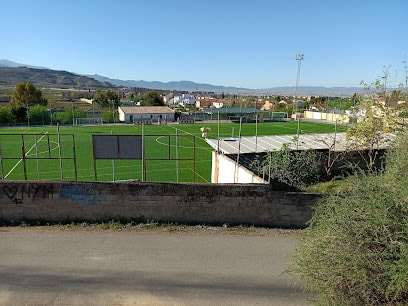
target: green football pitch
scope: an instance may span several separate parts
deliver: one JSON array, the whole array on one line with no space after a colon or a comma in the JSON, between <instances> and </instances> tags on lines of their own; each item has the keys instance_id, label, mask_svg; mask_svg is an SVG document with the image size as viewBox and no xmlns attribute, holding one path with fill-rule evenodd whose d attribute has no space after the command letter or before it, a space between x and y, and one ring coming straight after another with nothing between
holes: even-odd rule
<instances>
[{"instance_id":1,"label":"green football pitch","mask_svg":"<svg viewBox=\"0 0 408 306\"><path fill-rule=\"evenodd\" d=\"M288 122L246 123L241 125L236 123L214 123L162 125L144 125L144 132L142 126L130 125L69 126L0 128L0 138L1 170L3 179L12 180L37 180L96 181L145 180L155 182L211 182L211 153L213 149L202 139L201 127L211 128L207 135L208 138L226 137L251 136L297 134L297 121ZM92 135L141 135L145 135L145 149L144 160L117 159L113 160L100 159L94 160L93 150ZM300 122L300 133L304 134L313 133L331 133L335 131L335 126L331 124L308 122ZM347 128L343 126L337 126L337 132L343 132Z\"/></svg>"}]
</instances>

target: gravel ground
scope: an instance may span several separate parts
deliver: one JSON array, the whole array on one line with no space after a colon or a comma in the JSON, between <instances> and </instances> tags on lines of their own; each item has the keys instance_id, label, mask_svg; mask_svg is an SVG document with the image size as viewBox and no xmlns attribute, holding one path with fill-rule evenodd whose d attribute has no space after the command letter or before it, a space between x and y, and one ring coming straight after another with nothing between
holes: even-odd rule
<instances>
[{"instance_id":1,"label":"gravel ground","mask_svg":"<svg viewBox=\"0 0 408 306\"><path fill-rule=\"evenodd\" d=\"M222 226L192 225L162 225L154 223L138 224L123 224L111 222L106 223L89 224L87 223L60 225L43 225L39 226L35 225L6 226L0 227L0 229L14 230L16 231L29 229L35 231L35 230L60 231L77 231L94 232L98 231L107 232L141 232L162 233L185 234L199 234L230 235L257 236L270 236L297 237L301 234L302 230L298 229L285 229L273 228L238 226L230 226L226 224Z\"/></svg>"}]
</instances>

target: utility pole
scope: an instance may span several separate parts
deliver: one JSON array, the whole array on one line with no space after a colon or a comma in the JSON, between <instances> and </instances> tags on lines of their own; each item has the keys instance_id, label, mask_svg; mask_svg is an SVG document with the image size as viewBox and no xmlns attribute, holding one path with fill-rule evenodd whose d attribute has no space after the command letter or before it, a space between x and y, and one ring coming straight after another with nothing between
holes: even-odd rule
<instances>
[{"instance_id":1,"label":"utility pole","mask_svg":"<svg viewBox=\"0 0 408 306\"><path fill-rule=\"evenodd\" d=\"M299 143L300 125L300 117L297 103L296 99L298 94L298 91L300 76L301 63L304 58L304 54L296 54L295 60L296 59L298 65L296 83L295 90L294 105L292 106L295 106L296 104L296 113L295 113L297 120L298 125L297 126L297 134L296 149L298 150ZM293 111L295 108L293 107Z\"/></svg>"}]
</instances>

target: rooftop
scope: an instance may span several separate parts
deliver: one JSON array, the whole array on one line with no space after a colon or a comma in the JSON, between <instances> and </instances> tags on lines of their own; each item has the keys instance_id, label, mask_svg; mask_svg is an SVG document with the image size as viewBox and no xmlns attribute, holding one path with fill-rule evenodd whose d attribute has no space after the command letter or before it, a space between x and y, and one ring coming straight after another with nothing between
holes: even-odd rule
<instances>
[{"instance_id":1,"label":"rooftop","mask_svg":"<svg viewBox=\"0 0 408 306\"><path fill-rule=\"evenodd\" d=\"M289 144L289 148L296 150L305 150L312 149L317 150L322 149L327 149L334 144L334 151L346 151L350 146L350 142L346 140L346 133L328 133L326 134L300 134L298 143L296 140L296 135L285 135L263 136L240 137L232 138L206 139L207 143L216 150L224 154L255 153L280 150L284 144ZM392 135L387 135L386 139L392 138ZM384 141L384 148L386 145L387 141Z\"/></svg>"},{"instance_id":2,"label":"rooftop","mask_svg":"<svg viewBox=\"0 0 408 306\"><path fill-rule=\"evenodd\" d=\"M126 114L171 114L175 112L175 111L166 106L128 106L130 107L123 106L118 107Z\"/></svg>"}]
</instances>

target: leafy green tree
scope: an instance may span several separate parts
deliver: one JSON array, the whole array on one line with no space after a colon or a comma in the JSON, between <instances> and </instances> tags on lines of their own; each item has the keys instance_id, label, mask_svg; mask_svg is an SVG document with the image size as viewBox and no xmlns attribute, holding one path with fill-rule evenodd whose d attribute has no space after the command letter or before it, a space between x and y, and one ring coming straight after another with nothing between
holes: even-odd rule
<instances>
[{"instance_id":1,"label":"leafy green tree","mask_svg":"<svg viewBox=\"0 0 408 306\"><path fill-rule=\"evenodd\" d=\"M50 114L48 110L45 106L41 105L35 105L31 107L30 106L28 113L30 124L40 124L44 125L45 124L49 124L51 120Z\"/></svg>"},{"instance_id":2,"label":"leafy green tree","mask_svg":"<svg viewBox=\"0 0 408 306\"><path fill-rule=\"evenodd\" d=\"M118 107L120 103L118 95L115 91L109 90L105 92L101 91L97 91L93 99L97 103L102 107L105 108L112 107L116 108Z\"/></svg>"},{"instance_id":3,"label":"leafy green tree","mask_svg":"<svg viewBox=\"0 0 408 306\"><path fill-rule=\"evenodd\" d=\"M356 96L355 96L348 98L344 98L340 100L340 103L339 108L343 110L348 110L354 107L359 105L360 101L359 100Z\"/></svg>"},{"instance_id":4,"label":"leafy green tree","mask_svg":"<svg viewBox=\"0 0 408 306\"><path fill-rule=\"evenodd\" d=\"M26 107L21 105L19 105L12 107L11 110L16 119L16 121L20 123L27 122L27 109Z\"/></svg>"},{"instance_id":5,"label":"leafy green tree","mask_svg":"<svg viewBox=\"0 0 408 306\"><path fill-rule=\"evenodd\" d=\"M9 105L14 107L17 106L30 106L38 104L43 105L47 105L47 100L42 97L42 92L35 87L32 83L28 82L24 82L16 85L11 101L10 100Z\"/></svg>"},{"instance_id":6,"label":"leafy green tree","mask_svg":"<svg viewBox=\"0 0 408 306\"><path fill-rule=\"evenodd\" d=\"M116 110L112 110L112 109L107 108L105 109L104 109L101 115L103 123L114 123L119 121L118 118L118 114Z\"/></svg>"},{"instance_id":7,"label":"leafy green tree","mask_svg":"<svg viewBox=\"0 0 408 306\"><path fill-rule=\"evenodd\" d=\"M408 298L408 173L406 169L406 157L408 153L408 135L406 131L399 136L396 147L387 154L387 169L378 175L366 174L350 177L346 180L342 189L337 194L326 196L319 201L315 207L313 216L309 223L309 227L304 232L289 272L297 277L306 289L316 294L317 304L322 305L407 305Z\"/></svg>"},{"instance_id":8,"label":"leafy green tree","mask_svg":"<svg viewBox=\"0 0 408 306\"><path fill-rule=\"evenodd\" d=\"M165 104L163 98L159 92L158 91L150 90L143 96L141 104L143 106L164 106Z\"/></svg>"},{"instance_id":9,"label":"leafy green tree","mask_svg":"<svg viewBox=\"0 0 408 306\"><path fill-rule=\"evenodd\" d=\"M284 111L288 112L288 116L291 117L294 111L294 107L293 104L286 105L284 104L278 104L278 106L276 110L277 111Z\"/></svg>"},{"instance_id":10,"label":"leafy green tree","mask_svg":"<svg viewBox=\"0 0 408 306\"><path fill-rule=\"evenodd\" d=\"M142 97L138 95L139 96L134 96L133 101L134 105L142 104L143 99Z\"/></svg>"},{"instance_id":11,"label":"leafy green tree","mask_svg":"<svg viewBox=\"0 0 408 306\"><path fill-rule=\"evenodd\" d=\"M57 112L53 114L53 122L57 123L66 124L72 124L74 120L74 118L86 118L87 116L86 112L82 110L74 108L75 109L67 109L62 112Z\"/></svg>"},{"instance_id":12,"label":"leafy green tree","mask_svg":"<svg viewBox=\"0 0 408 306\"><path fill-rule=\"evenodd\" d=\"M64 124L71 123L72 123L72 110L70 115L66 109L65 111L61 112L55 112L53 115L53 122L58 123Z\"/></svg>"},{"instance_id":13,"label":"leafy green tree","mask_svg":"<svg viewBox=\"0 0 408 306\"><path fill-rule=\"evenodd\" d=\"M107 102L107 98L104 92L100 90L98 90L95 94L93 98L94 102L95 102L101 105L105 104Z\"/></svg>"},{"instance_id":14,"label":"leafy green tree","mask_svg":"<svg viewBox=\"0 0 408 306\"><path fill-rule=\"evenodd\" d=\"M16 123L16 118L11 109L12 108L6 107L0 107L0 124L5 125L12 125Z\"/></svg>"},{"instance_id":15,"label":"leafy green tree","mask_svg":"<svg viewBox=\"0 0 408 306\"><path fill-rule=\"evenodd\" d=\"M119 98L118 94L114 91L110 90L107 90L106 93L107 100L111 102L115 102L116 107L118 102L119 102Z\"/></svg>"},{"instance_id":16,"label":"leafy green tree","mask_svg":"<svg viewBox=\"0 0 408 306\"><path fill-rule=\"evenodd\" d=\"M314 97L310 99L310 104L315 105L317 105L319 109L322 109L327 107L327 99L324 97L320 97Z\"/></svg>"}]
</instances>

